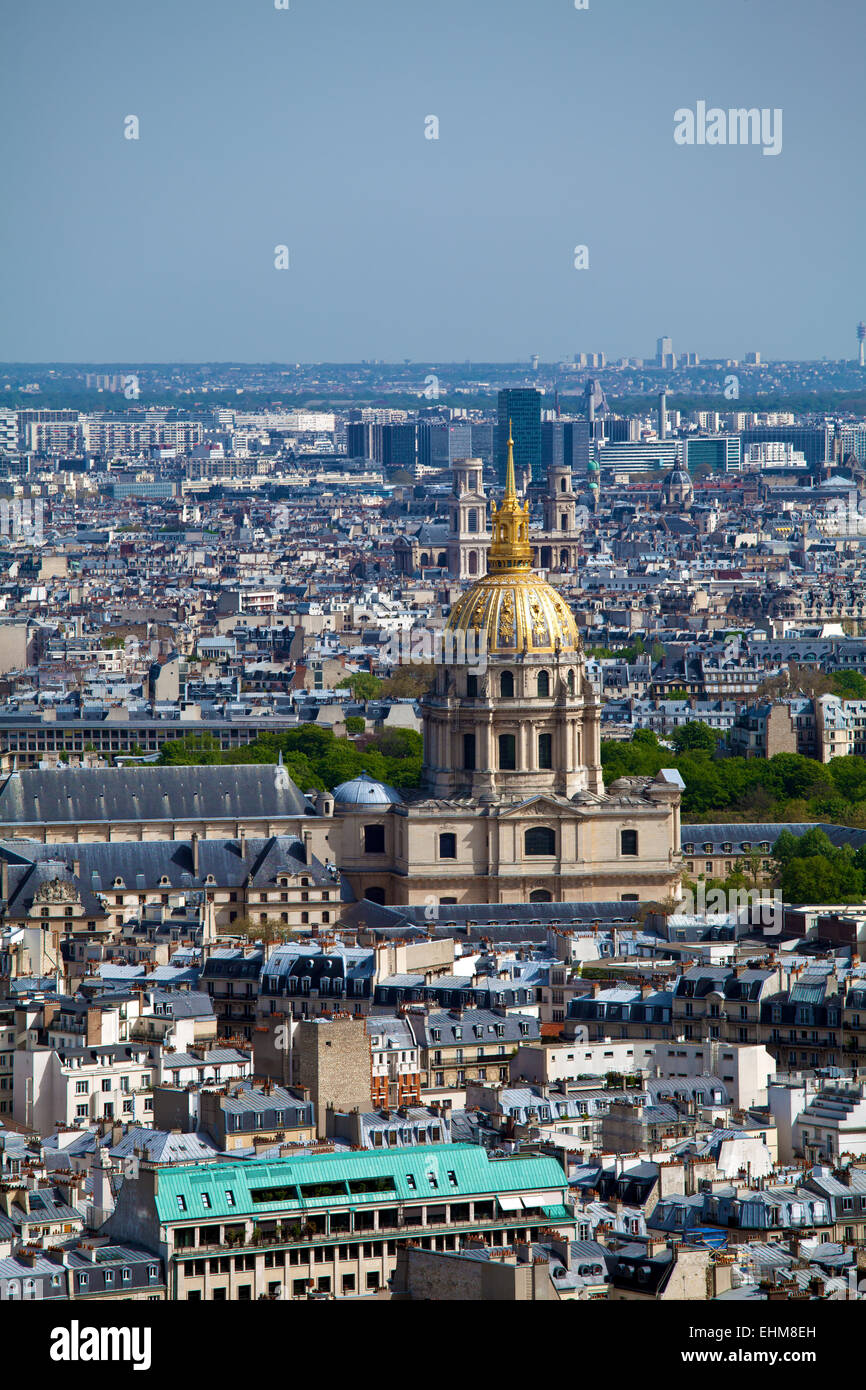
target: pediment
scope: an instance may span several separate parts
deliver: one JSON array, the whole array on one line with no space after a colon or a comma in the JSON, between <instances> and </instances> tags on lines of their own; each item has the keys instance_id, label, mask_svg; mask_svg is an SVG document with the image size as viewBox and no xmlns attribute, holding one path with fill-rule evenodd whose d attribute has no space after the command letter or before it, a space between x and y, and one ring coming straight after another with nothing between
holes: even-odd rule
<instances>
[{"instance_id":1,"label":"pediment","mask_svg":"<svg viewBox=\"0 0 866 1390\"><path fill-rule=\"evenodd\" d=\"M570 816L581 819L581 811L565 800L543 793L539 793L499 811L499 819L519 817L523 819L530 817L548 818L552 815L562 818Z\"/></svg>"}]
</instances>

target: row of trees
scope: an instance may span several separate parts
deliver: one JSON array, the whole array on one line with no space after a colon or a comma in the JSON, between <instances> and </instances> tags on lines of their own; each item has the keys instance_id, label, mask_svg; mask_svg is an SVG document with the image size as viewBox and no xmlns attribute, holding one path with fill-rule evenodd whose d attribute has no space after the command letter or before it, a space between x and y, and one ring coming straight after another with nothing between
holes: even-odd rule
<instances>
[{"instance_id":1,"label":"row of trees","mask_svg":"<svg viewBox=\"0 0 866 1390\"><path fill-rule=\"evenodd\" d=\"M413 787L420 784L422 757L422 738L415 730L395 729L357 741L336 737L332 730L308 724L286 732L262 734L253 742L229 751L222 750L217 739L209 733L190 735L163 743L159 761L163 765L241 764L253 763L276 764L281 753L289 775L302 791L330 789L364 771L376 779L398 787Z\"/></svg>"},{"instance_id":2,"label":"row of trees","mask_svg":"<svg viewBox=\"0 0 866 1390\"><path fill-rule=\"evenodd\" d=\"M866 827L866 760L857 756L840 757L823 764L798 754L780 753L769 759L749 759L714 756L718 733L699 721L676 730L671 740L677 750L672 754L650 730L638 730L629 743L602 741L602 762L606 783L622 776L655 776L662 767L675 767L684 779L683 814L689 820L713 819L737 821L820 821Z\"/></svg>"}]
</instances>

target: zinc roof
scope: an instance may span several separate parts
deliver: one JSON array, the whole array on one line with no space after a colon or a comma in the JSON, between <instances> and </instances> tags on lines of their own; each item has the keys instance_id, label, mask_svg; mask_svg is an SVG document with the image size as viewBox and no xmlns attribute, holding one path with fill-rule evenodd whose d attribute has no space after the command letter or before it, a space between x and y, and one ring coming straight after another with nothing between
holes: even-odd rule
<instances>
[{"instance_id":1,"label":"zinc roof","mask_svg":"<svg viewBox=\"0 0 866 1390\"><path fill-rule=\"evenodd\" d=\"M447 1143L381 1151L292 1157L272 1162L178 1165L161 1174L155 1200L159 1221L209 1220L255 1213L263 1218L293 1210L301 1214L309 1210L394 1201L421 1202L437 1196L481 1195L553 1189L551 1201L562 1200L568 1185L558 1160L544 1156L492 1160L480 1145ZM392 1179L394 1192L350 1193L346 1185L350 1180ZM301 1197L300 1185L342 1185L342 1190L325 1195ZM252 1193L264 1189L288 1189L285 1194L270 1201L254 1200ZM455 1173L456 1185L448 1178L449 1171ZM180 1207L178 1197L184 1198L185 1208Z\"/></svg>"}]
</instances>

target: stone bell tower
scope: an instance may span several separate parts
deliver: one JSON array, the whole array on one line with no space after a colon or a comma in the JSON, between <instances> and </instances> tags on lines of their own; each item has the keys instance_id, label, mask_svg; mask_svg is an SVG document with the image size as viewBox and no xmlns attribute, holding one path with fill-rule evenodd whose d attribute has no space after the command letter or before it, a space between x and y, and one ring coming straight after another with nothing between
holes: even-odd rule
<instances>
[{"instance_id":1,"label":"stone bell tower","mask_svg":"<svg viewBox=\"0 0 866 1390\"><path fill-rule=\"evenodd\" d=\"M448 547L448 568L451 576L464 582L484 575L486 571L486 555L490 540L488 525L488 501L484 492L482 459L478 458L457 459L452 466L452 494L449 500L450 521Z\"/></svg>"}]
</instances>

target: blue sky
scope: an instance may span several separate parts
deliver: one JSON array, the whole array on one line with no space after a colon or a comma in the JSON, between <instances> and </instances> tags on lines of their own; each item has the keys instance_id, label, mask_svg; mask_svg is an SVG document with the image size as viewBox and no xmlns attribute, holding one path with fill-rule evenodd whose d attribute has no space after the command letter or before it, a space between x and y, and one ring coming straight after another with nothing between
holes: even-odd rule
<instances>
[{"instance_id":1,"label":"blue sky","mask_svg":"<svg viewBox=\"0 0 866 1390\"><path fill-rule=\"evenodd\" d=\"M268 0L0 0L4 69L0 99L3 193L0 197L0 357L4 360L453 360L556 359L584 349L649 356L660 334L707 357L758 349L769 357L853 356L855 322L865 316L862 58L866 48L866 4L855 0L591 0L584 12L567 0L295 0L285 12ZM766 158L759 147L678 146L673 139L675 110L706 105L783 109L782 154ZM274 269L275 246L289 246L290 269ZM589 246L589 269L573 269L577 244ZM123 138L127 115L140 118L140 139ZM439 118L439 140L424 138L428 115Z\"/></svg>"}]
</instances>

